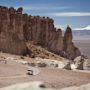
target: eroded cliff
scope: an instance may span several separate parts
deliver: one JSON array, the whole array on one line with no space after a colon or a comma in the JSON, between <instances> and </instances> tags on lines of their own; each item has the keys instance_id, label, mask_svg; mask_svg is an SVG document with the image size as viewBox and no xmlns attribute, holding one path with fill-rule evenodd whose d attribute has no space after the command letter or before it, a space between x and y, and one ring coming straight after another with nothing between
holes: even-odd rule
<instances>
[{"instance_id":1,"label":"eroded cliff","mask_svg":"<svg viewBox=\"0 0 90 90\"><path fill-rule=\"evenodd\" d=\"M0 50L6 52L16 54L25 54L27 51L27 42L33 42L37 45L39 45L43 47L48 49L48 50L53 52L66 58L73 59L77 56L80 56L81 54L79 50L74 45L72 41L72 32L70 27L67 27L66 31L63 38L61 29L58 29L58 30L54 27L54 23L53 19L52 19L48 17L47 18L38 16L33 16L26 14L22 14L23 9L21 7L17 9L17 10L12 7L8 8L6 7L0 6Z\"/></svg>"}]
</instances>

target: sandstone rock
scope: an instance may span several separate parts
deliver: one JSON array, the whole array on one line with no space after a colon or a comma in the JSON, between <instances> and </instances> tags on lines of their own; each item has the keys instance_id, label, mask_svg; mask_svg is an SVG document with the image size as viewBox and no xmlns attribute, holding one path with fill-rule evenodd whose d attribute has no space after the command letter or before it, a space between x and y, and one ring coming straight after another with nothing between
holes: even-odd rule
<instances>
[{"instance_id":1,"label":"sandstone rock","mask_svg":"<svg viewBox=\"0 0 90 90\"><path fill-rule=\"evenodd\" d=\"M35 67L37 65L34 63L28 63L29 66Z\"/></svg>"},{"instance_id":2,"label":"sandstone rock","mask_svg":"<svg viewBox=\"0 0 90 90\"><path fill-rule=\"evenodd\" d=\"M0 30L0 50L4 52L15 54L24 54L26 51L26 45L24 41L23 33L22 26L23 22L21 21L19 21L19 18L17 21L17 17L20 18L19 15L15 14L15 9L12 7L8 8L10 9L3 7L1 7L0 10L0 19L1 17L0 22L0 27L1 25ZM21 25L17 25L18 23L16 22L21 22L19 24Z\"/></svg>"},{"instance_id":3,"label":"sandstone rock","mask_svg":"<svg viewBox=\"0 0 90 90\"><path fill-rule=\"evenodd\" d=\"M64 48L63 49L65 53L65 57L69 59L74 59L76 57L81 55L81 54L78 48L75 47L72 41L73 37L72 35L72 31L70 27L68 26L64 35Z\"/></svg>"},{"instance_id":4,"label":"sandstone rock","mask_svg":"<svg viewBox=\"0 0 90 90\"><path fill-rule=\"evenodd\" d=\"M76 69L85 70L90 70L89 65L89 60L83 56L78 56L80 57L76 57L74 60L76 68Z\"/></svg>"},{"instance_id":5,"label":"sandstone rock","mask_svg":"<svg viewBox=\"0 0 90 90\"><path fill-rule=\"evenodd\" d=\"M64 62L60 61L58 63L58 68L63 69L65 66Z\"/></svg>"},{"instance_id":6,"label":"sandstone rock","mask_svg":"<svg viewBox=\"0 0 90 90\"><path fill-rule=\"evenodd\" d=\"M11 14L15 14L16 9L15 11L14 7L10 7L9 10L10 15Z\"/></svg>"},{"instance_id":7,"label":"sandstone rock","mask_svg":"<svg viewBox=\"0 0 90 90\"><path fill-rule=\"evenodd\" d=\"M76 68L77 69L83 70L83 65L84 61L80 55L78 58L77 56L74 60Z\"/></svg>"},{"instance_id":8,"label":"sandstone rock","mask_svg":"<svg viewBox=\"0 0 90 90\"><path fill-rule=\"evenodd\" d=\"M37 63L37 66L40 67L46 67L48 65L45 63Z\"/></svg>"},{"instance_id":9,"label":"sandstone rock","mask_svg":"<svg viewBox=\"0 0 90 90\"><path fill-rule=\"evenodd\" d=\"M89 59L85 59L83 66L83 69L86 70L90 70L90 60Z\"/></svg>"},{"instance_id":10,"label":"sandstone rock","mask_svg":"<svg viewBox=\"0 0 90 90\"><path fill-rule=\"evenodd\" d=\"M77 66L76 68L75 64L71 64L71 70L76 70Z\"/></svg>"},{"instance_id":11,"label":"sandstone rock","mask_svg":"<svg viewBox=\"0 0 90 90\"><path fill-rule=\"evenodd\" d=\"M53 60L49 60L51 61L48 60L48 65L50 67L54 67L54 68L58 67L58 65L57 61Z\"/></svg>"},{"instance_id":12,"label":"sandstone rock","mask_svg":"<svg viewBox=\"0 0 90 90\"><path fill-rule=\"evenodd\" d=\"M65 64L64 69L69 70L71 70L71 66L70 61L66 61Z\"/></svg>"},{"instance_id":13,"label":"sandstone rock","mask_svg":"<svg viewBox=\"0 0 90 90\"><path fill-rule=\"evenodd\" d=\"M2 7L1 5L0 10L0 50L4 52L15 54L22 54L26 55L26 53L31 49L27 49L27 42L32 42L32 40L35 44L40 45L45 48L46 48L51 51L59 55L61 55L65 57L70 59L74 59L75 57L80 56L80 51L74 45L72 41L72 32L70 28L71 27L67 27L67 29L63 38L61 29L56 29L54 25L54 20L48 17L33 16L26 14L22 14L23 8L21 7L17 9L17 10L12 7L9 8L9 9L6 7ZM65 52L65 55L62 55L63 52ZM31 51L30 53L27 54L31 54Z\"/></svg>"},{"instance_id":14,"label":"sandstone rock","mask_svg":"<svg viewBox=\"0 0 90 90\"><path fill-rule=\"evenodd\" d=\"M19 14L22 14L23 8L21 7L20 6L17 10L18 15Z\"/></svg>"}]
</instances>

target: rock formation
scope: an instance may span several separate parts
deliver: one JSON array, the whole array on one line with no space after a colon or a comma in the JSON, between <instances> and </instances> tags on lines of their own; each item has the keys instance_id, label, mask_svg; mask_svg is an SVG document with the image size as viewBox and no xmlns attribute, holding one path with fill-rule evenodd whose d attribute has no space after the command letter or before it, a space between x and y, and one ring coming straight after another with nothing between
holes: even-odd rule
<instances>
[{"instance_id":1,"label":"rock formation","mask_svg":"<svg viewBox=\"0 0 90 90\"><path fill-rule=\"evenodd\" d=\"M53 19L52 19L48 17L47 18L38 16L33 16L26 14L22 14L22 10L23 10L21 7L17 9L17 10L12 7L9 8L0 6L0 50L6 52L16 54L22 54L26 53L28 49L27 48L27 42L33 42L38 45L40 45L45 48L46 48L51 51L57 54L65 57L70 59L74 59L76 56L80 56L81 55L79 50L74 45L72 42L72 33L70 28L68 26L64 36L63 38L61 29L58 29L58 30L54 27L54 23Z\"/></svg>"},{"instance_id":2,"label":"rock formation","mask_svg":"<svg viewBox=\"0 0 90 90\"><path fill-rule=\"evenodd\" d=\"M86 57L82 55L83 56L79 56L74 59L74 61L76 69L83 70L90 70L90 66L88 58L86 58Z\"/></svg>"},{"instance_id":3,"label":"rock formation","mask_svg":"<svg viewBox=\"0 0 90 90\"><path fill-rule=\"evenodd\" d=\"M26 46L24 41L24 37L22 29L23 27L22 14L20 10L19 11L20 7L17 11L12 7L9 8L9 9L5 7L0 6L0 50L6 52L8 52L14 54L24 54L25 51L26 53Z\"/></svg>"},{"instance_id":4,"label":"rock formation","mask_svg":"<svg viewBox=\"0 0 90 90\"><path fill-rule=\"evenodd\" d=\"M81 55L81 54L78 48L75 47L73 41L72 43L73 36L72 35L72 31L70 27L68 26L64 35L64 45L63 43L64 47L63 50L65 53L65 55L64 55L66 58L73 59L79 55Z\"/></svg>"}]
</instances>

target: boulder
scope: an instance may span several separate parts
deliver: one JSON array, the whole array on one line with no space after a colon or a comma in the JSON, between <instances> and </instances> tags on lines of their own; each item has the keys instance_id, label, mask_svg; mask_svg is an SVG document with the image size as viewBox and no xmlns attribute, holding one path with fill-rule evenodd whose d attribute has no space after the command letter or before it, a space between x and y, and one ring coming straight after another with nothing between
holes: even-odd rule
<instances>
[{"instance_id":1,"label":"boulder","mask_svg":"<svg viewBox=\"0 0 90 90\"><path fill-rule=\"evenodd\" d=\"M58 63L58 68L63 69L65 66L64 62L60 61Z\"/></svg>"},{"instance_id":2,"label":"boulder","mask_svg":"<svg viewBox=\"0 0 90 90\"><path fill-rule=\"evenodd\" d=\"M76 70L77 66L76 68L75 64L71 64L71 70Z\"/></svg>"},{"instance_id":3,"label":"boulder","mask_svg":"<svg viewBox=\"0 0 90 90\"><path fill-rule=\"evenodd\" d=\"M84 58L83 69L85 70L89 70L90 72L90 60L88 58Z\"/></svg>"},{"instance_id":4,"label":"boulder","mask_svg":"<svg viewBox=\"0 0 90 90\"><path fill-rule=\"evenodd\" d=\"M37 66L40 67L46 67L47 65L48 64L44 63L40 62L42 63L37 63Z\"/></svg>"},{"instance_id":5,"label":"boulder","mask_svg":"<svg viewBox=\"0 0 90 90\"><path fill-rule=\"evenodd\" d=\"M34 63L28 63L29 66L35 67L37 65Z\"/></svg>"},{"instance_id":6,"label":"boulder","mask_svg":"<svg viewBox=\"0 0 90 90\"><path fill-rule=\"evenodd\" d=\"M69 70L71 70L71 66L70 61L66 61L65 64L64 69Z\"/></svg>"},{"instance_id":7,"label":"boulder","mask_svg":"<svg viewBox=\"0 0 90 90\"><path fill-rule=\"evenodd\" d=\"M16 58L12 57L7 57L6 60L18 60Z\"/></svg>"},{"instance_id":8,"label":"boulder","mask_svg":"<svg viewBox=\"0 0 90 90\"><path fill-rule=\"evenodd\" d=\"M83 56L79 56L80 57L76 57L74 60L76 68L76 69L85 70L90 70L89 66L90 64L88 63L90 63L88 59Z\"/></svg>"},{"instance_id":9,"label":"boulder","mask_svg":"<svg viewBox=\"0 0 90 90\"><path fill-rule=\"evenodd\" d=\"M77 56L74 60L76 68L76 69L83 70L83 68L84 58L83 60L81 56L78 57Z\"/></svg>"}]
</instances>

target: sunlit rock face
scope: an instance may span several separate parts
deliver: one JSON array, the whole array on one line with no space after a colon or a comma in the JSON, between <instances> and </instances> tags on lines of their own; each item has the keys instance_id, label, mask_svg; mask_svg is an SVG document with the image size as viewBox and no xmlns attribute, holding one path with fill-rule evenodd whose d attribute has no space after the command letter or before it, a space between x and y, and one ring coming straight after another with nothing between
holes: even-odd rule
<instances>
[{"instance_id":1,"label":"sunlit rock face","mask_svg":"<svg viewBox=\"0 0 90 90\"><path fill-rule=\"evenodd\" d=\"M21 7L17 9L17 10L12 7L8 8L6 7L0 6L0 50L9 53L18 54L22 54L26 52L27 51L26 47L26 43L29 42L33 41L36 44L40 45L45 48L46 48L51 51L57 54L65 57L66 58L72 59L76 57L76 56L80 56L80 51L74 45L72 41L72 32L70 28L71 27L67 27L67 29L63 38L61 29L57 29L54 27L54 23L53 19L52 19L48 17L47 18L38 16L33 16L26 14L22 14L23 8ZM64 55L63 53L64 51Z\"/></svg>"}]
</instances>

